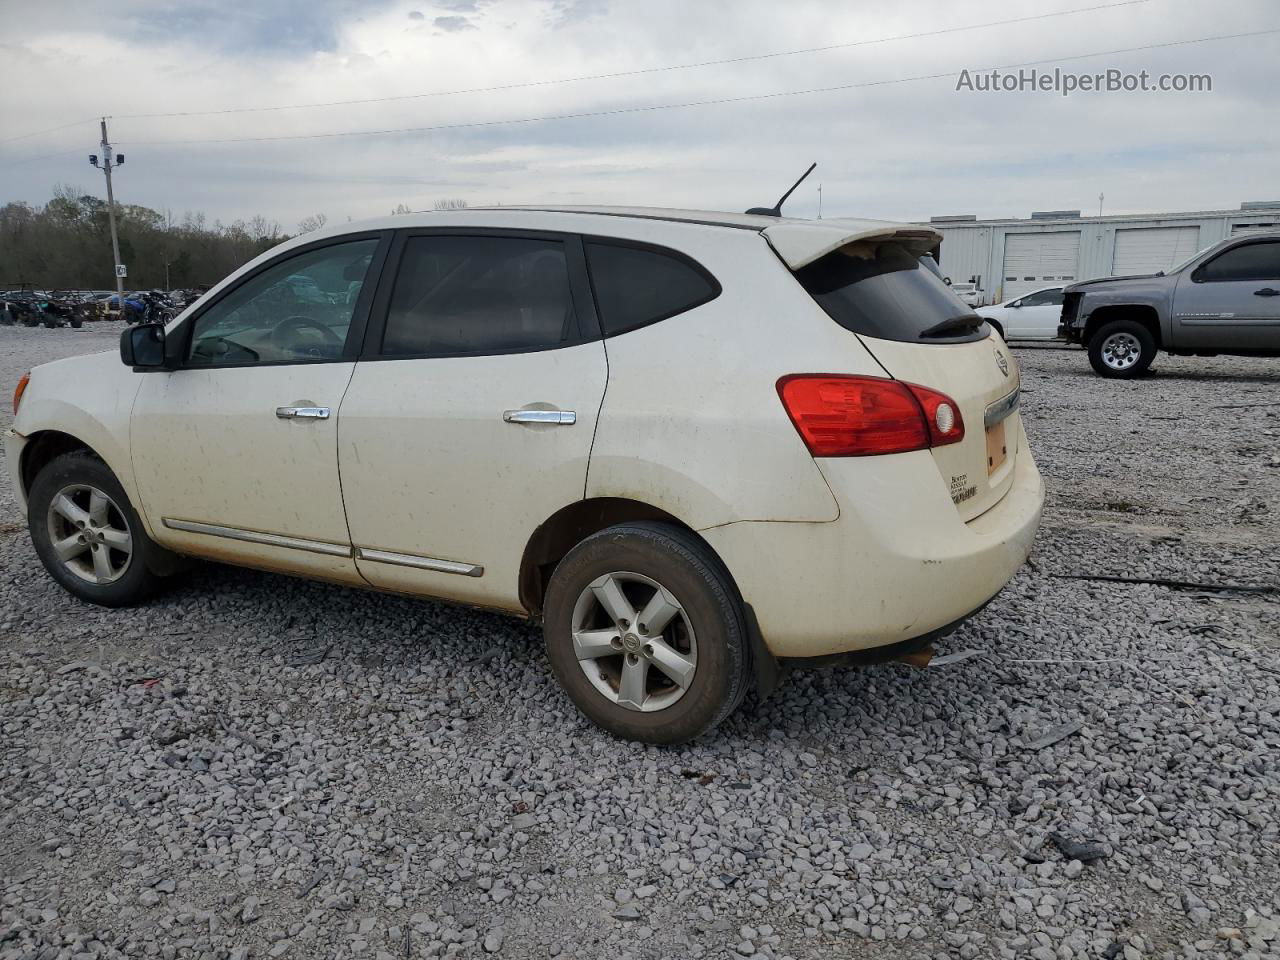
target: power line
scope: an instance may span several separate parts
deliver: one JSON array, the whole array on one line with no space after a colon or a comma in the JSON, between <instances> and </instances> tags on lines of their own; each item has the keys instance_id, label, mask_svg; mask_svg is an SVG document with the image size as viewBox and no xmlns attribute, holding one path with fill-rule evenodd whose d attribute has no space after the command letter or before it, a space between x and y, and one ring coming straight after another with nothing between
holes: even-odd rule
<instances>
[{"instance_id":1,"label":"power line","mask_svg":"<svg viewBox=\"0 0 1280 960\"><path fill-rule=\"evenodd\" d=\"M563 78L526 81L507 84L368 98L196 111L182 111L116 115L116 119L148 119L211 116L242 113L279 111L380 103L503 91L597 80L624 78L666 72L757 61L944 35L1143 4L1151 0L1121 0L1116 2L1092 6L901 35L735 57Z\"/></svg>"},{"instance_id":2,"label":"power line","mask_svg":"<svg viewBox=\"0 0 1280 960\"><path fill-rule=\"evenodd\" d=\"M138 145L176 145L291 141L415 133L524 124L560 120L569 120L748 102L842 91L961 76L962 70L898 78L864 81L817 88L662 104L655 104L562 114L486 121L472 121L424 126L251 137L133 141ZM1104 51L968 69L973 74L1067 62L1210 42L1246 38L1280 33L1280 27L1265 30L1187 39Z\"/></svg>"},{"instance_id":3,"label":"power line","mask_svg":"<svg viewBox=\"0 0 1280 960\"><path fill-rule=\"evenodd\" d=\"M0 166L11 166L36 162L42 160L50 159L72 155L87 155L88 148L78 148L51 153L33 156L24 156L12 159L6 159L0 162Z\"/></svg>"},{"instance_id":4,"label":"power line","mask_svg":"<svg viewBox=\"0 0 1280 960\"><path fill-rule=\"evenodd\" d=\"M54 127L10 137L0 139L0 144L13 142L24 139L49 133L57 132L71 127L93 122L96 122L98 118L91 117L64 124Z\"/></svg>"}]
</instances>

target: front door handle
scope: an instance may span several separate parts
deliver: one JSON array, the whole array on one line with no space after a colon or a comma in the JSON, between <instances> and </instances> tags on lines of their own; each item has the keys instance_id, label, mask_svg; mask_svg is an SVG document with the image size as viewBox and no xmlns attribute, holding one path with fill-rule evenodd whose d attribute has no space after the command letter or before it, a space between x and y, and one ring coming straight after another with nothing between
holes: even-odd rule
<instances>
[{"instance_id":1,"label":"front door handle","mask_svg":"<svg viewBox=\"0 0 1280 960\"><path fill-rule=\"evenodd\" d=\"M503 420L508 423L527 424L539 424L572 425L576 423L576 411L519 409L503 411Z\"/></svg>"},{"instance_id":2,"label":"front door handle","mask_svg":"<svg viewBox=\"0 0 1280 960\"><path fill-rule=\"evenodd\" d=\"M330 417L330 408L326 407L297 405L298 406L285 406L277 407L275 412L277 417L281 419L315 419L324 420Z\"/></svg>"},{"instance_id":3,"label":"front door handle","mask_svg":"<svg viewBox=\"0 0 1280 960\"><path fill-rule=\"evenodd\" d=\"M1257 296L1268 297L1280 296L1280 290L1268 287L1257 290L1253 294Z\"/></svg>"}]
</instances>

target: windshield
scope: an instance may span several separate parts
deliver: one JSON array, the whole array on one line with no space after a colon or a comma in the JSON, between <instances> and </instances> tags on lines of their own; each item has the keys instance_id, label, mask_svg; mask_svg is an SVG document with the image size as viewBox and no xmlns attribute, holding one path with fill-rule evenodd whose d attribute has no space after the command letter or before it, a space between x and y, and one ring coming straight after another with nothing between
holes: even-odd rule
<instances>
[{"instance_id":1,"label":"windshield","mask_svg":"<svg viewBox=\"0 0 1280 960\"><path fill-rule=\"evenodd\" d=\"M921 264L917 256L895 241L850 243L795 272L795 278L832 319L850 331L882 339L910 342L945 343L981 339L987 335L983 321L936 274Z\"/></svg>"}]
</instances>

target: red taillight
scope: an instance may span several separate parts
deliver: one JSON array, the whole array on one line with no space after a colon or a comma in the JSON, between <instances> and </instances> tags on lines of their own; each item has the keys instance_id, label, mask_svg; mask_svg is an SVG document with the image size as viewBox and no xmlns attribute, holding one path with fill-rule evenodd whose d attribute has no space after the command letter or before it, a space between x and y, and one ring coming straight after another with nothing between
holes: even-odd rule
<instances>
[{"instance_id":1,"label":"red taillight","mask_svg":"<svg viewBox=\"0 0 1280 960\"><path fill-rule=\"evenodd\" d=\"M918 450L959 441L965 434L958 406L946 395L921 386L883 378L843 375L803 375L784 376L776 384L784 406L812 455L824 457L865 456Z\"/></svg>"},{"instance_id":2,"label":"red taillight","mask_svg":"<svg viewBox=\"0 0 1280 960\"><path fill-rule=\"evenodd\" d=\"M29 383L31 373L27 372L19 380L13 395L13 412L16 417L24 393Z\"/></svg>"},{"instance_id":3,"label":"red taillight","mask_svg":"<svg viewBox=\"0 0 1280 960\"><path fill-rule=\"evenodd\" d=\"M964 424L957 404L945 394L919 385L908 383L904 385L909 389L921 406L930 432L931 446L939 446L957 442L964 438Z\"/></svg>"}]
</instances>

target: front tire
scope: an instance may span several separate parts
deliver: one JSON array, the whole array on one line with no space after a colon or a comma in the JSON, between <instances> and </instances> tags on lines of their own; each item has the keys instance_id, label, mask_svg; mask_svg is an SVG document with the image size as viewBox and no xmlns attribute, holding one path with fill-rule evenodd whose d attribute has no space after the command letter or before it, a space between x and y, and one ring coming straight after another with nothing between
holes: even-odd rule
<instances>
[{"instance_id":1,"label":"front tire","mask_svg":"<svg viewBox=\"0 0 1280 960\"><path fill-rule=\"evenodd\" d=\"M1157 350L1155 339L1149 329L1140 323L1130 320L1118 320L1106 324L1096 331L1089 341L1087 349L1091 365L1096 373L1106 378L1131 379L1141 375L1149 368L1155 357Z\"/></svg>"},{"instance_id":2,"label":"front tire","mask_svg":"<svg viewBox=\"0 0 1280 960\"><path fill-rule=\"evenodd\" d=\"M697 537L673 524L639 522L611 527L580 542L557 566L548 587L544 615L544 635L548 656L557 678L584 716L617 737L642 742L668 745L686 742L714 728L738 707L750 684L747 632L741 599L724 565Z\"/></svg>"},{"instance_id":3,"label":"front tire","mask_svg":"<svg viewBox=\"0 0 1280 960\"><path fill-rule=\"evenodd\" d=\"M48 574L75 597L103 606L118 607L139 603L155 593L161 580L151 569L166 553L148 537L121 484L103 462L88 452L78 451L60 455L42 469L31 486L28 507L28 524L35 549Z\"/></svg>"}]
</instances>

